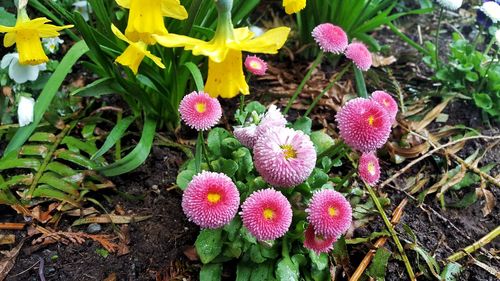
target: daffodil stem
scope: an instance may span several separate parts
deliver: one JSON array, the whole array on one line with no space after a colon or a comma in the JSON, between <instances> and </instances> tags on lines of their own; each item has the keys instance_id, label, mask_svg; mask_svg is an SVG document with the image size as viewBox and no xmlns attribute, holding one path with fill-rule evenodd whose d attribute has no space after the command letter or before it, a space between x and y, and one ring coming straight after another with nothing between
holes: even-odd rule
<instances>
[{"instance_id":1,"label":"daffodil stem","mask_svg":"<svg viewBox=\"0 0 500 281\"><path fill-rule=\"evenodd\" d=\"M243 112L244 110L245 99L245 95L241 94L240 97L240 112Z\"/></svg>"},{"instance_id":2,"label":"daffodil stem","mask_svg":"<svg viewBox=\"0 0 500 281\"><path fill-rule=\"evenodd\" d=\"M444 8L442 7L441 6L438 19L438 23L436 32L435 41L435 56L436 64L436 68L438 71L440 67L439 62L439 35L440 31L441 23L443 16Z\"/></svg>"},{"instance_id":3,"label":"daffodil stem","mask_svg":"<svg viewBox=\"0 0 500 281\"><path fill-rule=\"evenodd\" d=\"M283 112L284 115L286 115L290 108L293 103L301 92L306 83L307 82L308 82L312 74L312 73L321 62L324 55L324 51L320 51L317 56L310 68L304 77L292 96Z\"/></svg>"},{"instance_id":4,"label":"daffodil stem","mask_svg":"<svg viewBox=\"0 0 500 281\"><path fill-rule=\"evenodd\" d=\"M329 91L343 76L348 69L349 69L350 63L346 65L334 79L334 80L329 83L318 96L314 99L312 103L309 107L304 115L304 117L307 117L310 113L312 110L321 99L325 93Z\"/></svg>"},{"instance_id":5,"label":"daffodil stem","mask_svg":"<svg viewBox=\"0 0 500 281\"><path fill-rule=\"evenodd\" d=\"M365 183L365 186L369 193L377 208L377 209L381 216L392 238L393 239L406 267L410 280L416 280L415 275L411 266L409 260L399 239L396 233L392 224L389 220L377 196L373 190L371 186Z\"/></svg>"}]
</instances>

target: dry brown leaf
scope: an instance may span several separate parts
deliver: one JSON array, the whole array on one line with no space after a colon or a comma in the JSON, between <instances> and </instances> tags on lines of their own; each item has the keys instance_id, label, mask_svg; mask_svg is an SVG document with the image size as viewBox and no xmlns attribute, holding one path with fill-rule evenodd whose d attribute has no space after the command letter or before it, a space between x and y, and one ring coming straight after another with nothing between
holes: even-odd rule
<instances>
[{"instance_id":1,"label":"dry brown leaf","mask_svg":"<svg viewBox=\"0 0 500 281\"><path fill-rule=\"evenodd\" d=\"M372 53L372 65L375 67L386 66L391 64L397 61L397 59L393 56L385 57L381 55L374 53Z\"/></svg>"},{"instance_id":2,"label":"dry brown leaf","mask_svg":"<svg viewBox=\"0 0 500 281\"><path fill-rule=\"evenodd\" d=\"M120 227L120 231L118 235L119 236L119 240L117 254L118 256L122 256L127 254L131 251L128 245L130 244L130 238L129 229L128 225L123 225Z\"/></svg>"},{"instance_id":3,"label":"dry brown leaf","mask_svg":"<svg viewBox=\"0 0 500 281\"><path fill-rule=\"evenodd\" d=\"M15 235L11 234L0 234L0 245L7 245L14 244L15 242Z\"/></svg>"},{"instance_id":4,"label":"dry brown leaf","mask_svg":"<svg viewBox=\"0 0 500 281\"><path fill-rule=\"evenodd\" d=\"M8 223L0 223L0 229L5 230L22 230L25 226L27 224L23 223L10 223L6 222Z\"/></svg>"},{"instance_id":5,"label":"dry brown leaf","mask_svg":"<svg viewBox=\"0 0 500 281\"><path fill-rule=\"evenodd\" d=\"M492 192L482 187L475 190L478 192L478 189L479 189L479 194L485 198L485 204L483 208L482 207L483 216L485 217L489 215L492 211L494 208L496 204L496 198Z\"/></svg>"},{"instance_id":6,"label":"dry brown leaf","mask_svg":"<svg viewBox=\"0 0 500 281\"><path fill-rule=\"evenodd\" d=\"M422 120L418 122L414 122L412 125L412 129L417 132L421 131L437 118L437 117L444 109L447 105L448 103L451 99L450 98L446 98L445 100L436 106L430 111L428 112Z\"/></svg>"},{"instance_id":7,"label":"dry brown leaf","mask_svg":"<svg viewBox=\"0 0 500 281\"><path fill-rule=\"evenodd\" d=\"M24 243L23 239L16 247L9 251L1 251L0 253L4 256L0 261L0 281L3 281L6 277L15 264L15 260L17 257Z\"/></svg>"},{"instance_id":8,"label":"dry brown leaf","mask_svg":"<svg viewBox=\"0 0 500 281\"><path fill-rule=\"evenodd\" d=\"M102 281L115 281L117 280L116 273L114 272L110 274L109 273L108 277L107 277Z\"/></svg>"},{"instance_id":9,"label":"dry brown leaf","mask_svg":"<svg viewBox=\"0 0 500 281\"><path fill-rule=\"evenodd\" d=\"M441 187L440 192L435 196L439 198L440 197L452 186L457 184L463 179L466 174L467 168L464 166L466 165L461 164L460 167L461 167L459 172L443 185Z\"/></svg>"},{"instance_id":10,"label":"dry brown leaf","mask_svg":"<svg viewBox=\"0 0 500 281\"><path fill-rule=\"evenodd\" d=\"M396 144L392 142L388 142L386 145L388 152L392 155L390 156L398 155L407 158L414 158L428 151L430 147L429 143L426 142L409 148L402 148L400 147Z\"/></svg>"},{"instance_id":11,"label":"dry brown leaf","mask_svg":"<svg viewBox=\"0 0 500 281\"><path fill-rule=\"evenodd\" d=\"M133 215L127 216L123 216L111 214L104 214L106 215L101 215L92 217L88 217L81 219L77 220L73 225L74 226L85 224L98 223L109 223L113 222L115 224L128 224L134 222L138 222L146 220L152 217L151 215L145 216L139 216Z\"/></svg>"},{"instance_id":12,"label":"dry brown leaf","mask_svg":"<svg viewBox=\"0 0 500 281\"><path fill-rule=\"evenodd\" d=\"M186 257L190 260L192 261L196 261L199 260L199 256L198 255L195 247L194 246L190 246L186 248L185 248L183 252Z\"/></svg>"}]
</instances>

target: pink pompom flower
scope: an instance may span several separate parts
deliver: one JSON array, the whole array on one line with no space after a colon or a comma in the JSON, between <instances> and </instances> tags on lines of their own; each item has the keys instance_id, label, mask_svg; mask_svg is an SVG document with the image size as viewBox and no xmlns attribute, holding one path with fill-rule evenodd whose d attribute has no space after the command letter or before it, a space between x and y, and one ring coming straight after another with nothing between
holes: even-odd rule
<instances>
[{"instance_id":1,"label":"pink pompom flower","mask_svg":"<svg viewBox=\"0 0 500 281\"><path fill-rule=\"evenodd\" d=\"M362 180L363 180L370 185L377 183L380 177L380 168L378 159L372 151L368 153L363 153L359 160L358 168L358 172Z\"/></svg>"},{"instance_id":2,"label":"pink pompom flower","mask_svg":"<svg viewBox=\"0 0 500 281\"><path fill-rule=\"evenodd\" d=\"M324 190L316 191L313 195L306 211L308 215L307 219L314 227L316 235L320 235L325 238L337 238L348 230L352 221L352 210L350 204L344 196L335 190L325 189Z\"/></svg>"},{"instance_id":3,"label":"pink pompom flower","mask_svg":"<svg viewBox=\"0 0 500 281\"><path fill-rule=\"evenodd\" d=\"M315 27L312 32L312 35L314 39L323 51L330 52L335 54L339 54L344 52L348 44L348 39L347 35L343 29L330 23L324 23Z\"/></svg>"},{"instance_id":4,"label":"pink pompom flower","mask_svg":"<svg viewBox=\"0 0 500 281\"><path fill-rule=\"evenodd\" d=\"M349 59L353 61L353 62L357 67L358 68L363 71L366 71L371 67L372 63L372 57L370 52L366 46L362 43L356 42L348 45L345 52L345 56Z\"/></svg>"},{"instance_id":5,"label":"pink pompom flower","mask_svg":"<svg viewBox=\"0 0 500 281\"><path fill-rule=\"evenodd\" d=\"M221 227L227 224L233 219L237 212L240 201L239 193L236 186L228 176L222 173L203 171L193 177L186 190L184 191L182 201L182 208L188 219L203 228L209 228L213 229Z\"/></svg>"},{"instance_id":6,"label":"pink pompom flower","mask_svg":"<svg viewBox=\"0 0 500 281\"><path fill-rule=\"evenodd\" d=\"M271 188L269 189L265 189L254 192L248 197L242 205L241 218L242 216L243 225L247 228L249 232L259 240L271 240L276 239L282 236L287 232L292 220L292 211L290 203L282 193Z\"/></svg>"},{"instance_id":7,"label":"pink pompom flower","mask_svg":"<svg viewBox=\"0 0 500 281\"><path fill-rule=\"evenodd\" d=\"M382 147L386 142L390 134L392 121L389 117L386 109L376 102L372 100L361 98L356 98L346 103L336 115L336 120L338 125L340 137L352 148L364 152L374 151L378 148Z\"/></svg>"},{"instance_id":8,"label":"pink pompom flower","mask_svg":"<svg viewBox=\"0 0 500 281\"><path fill-rule=\"evenodd\" d=\"M398 106L396 102L392 96L386 92L384 91L374 91L371 95L371 99L372 99L384 107L387 111L389 115L389 118L394 122L395 119L398 111Z\"/></svg>"},{"instance_id":9,"label":"pink pompom flower","mask_svg":"<svg viewBox=\"0 0 500 281\"><path fill-rule=\"evenodd\" d=\"M306 228L305 234L304 247L308 249L312 250L318 254L325 253L329 252L333 247L334 242L337 240L336 237L326 238L320 235L316 235L315 233L314 226L310 223L307 229Z\"/></svg>"},{"instance_id":10,"label":"pink pompom flower","mask_svg":"<svg viewBox=\"0 0 500 281\"><path fill-rule=\"evenodd\" d=\"M265 61L258 57L254 55L255 56L247 56L245 60L244 64L247 70L251 73L258 76L261 76L265 74L268 68L267 64Z\"/></svg>"},{"instance_id":11,"label":"pink pompom flower","mask_svg":"<svg viewBox=\"0 0 500 281\"><path fill-rule=\"evenodd\" d=\"M267 183L280 187L292 187L298 185L308 178L315 166L316 160L316 152L310 137L301 132L289 128L279 127L272 127L266 131L257 141L254 147L254 162L256 169Z\"/></svg>"},{"instance_id":12,"label":"pink pompom flower","mask_svg":"<svg viewBox=\"0 0 500 281\"><path fill-rule=\"evenodd\" d=\"M221 106L218 100L209 96L209 95L203 92L192 92L184 97L181 102L179 106L179 110L182 120L189 126L199 131L202 130L207 130L217 124L220 119L222 115L222 111Z\"/></svg>"},{"instance_id":13,"label":"pink pompom flower","mask_svg":"<svg viewBox=\"0 0 500 281\"><path fill-rule=\"evenodd\" d=\"M234 134L237 139L245 146L249 148L253 149L254 146L257 140L268 128L277 127L285 127L287 121L278 108L273 103L268 109L264 116L259 120L252 120L259 125L252 124L245 126L234 126ZM259 117L256 118L259 119Z\"/></svg>"}]
</instances>

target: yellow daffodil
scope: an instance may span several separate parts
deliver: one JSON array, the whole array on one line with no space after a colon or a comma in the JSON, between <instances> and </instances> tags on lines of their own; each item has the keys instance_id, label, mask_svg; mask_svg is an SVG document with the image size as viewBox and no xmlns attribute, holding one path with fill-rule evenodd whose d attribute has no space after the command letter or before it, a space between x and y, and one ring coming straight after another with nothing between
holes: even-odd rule
<instances>
[{"instance_id":1,"label":"yellow daffodil","mask_svg":"<svg viewBox=\"0 0 500 281\"><path fill-rule=\"evenodd\" d=\"M234 29L231 21L231 17L230 13L232 5L232 0L218 0L216 2L219 13L218 23L214 38L208 42L180 35L170 33L162 36L153 35L159 44L168 47L183 47L187 50L191 50L194 55L203 55L209 57L209 67L205 90L210 96L215 97L231 98L241 93L245 95L249 95L249 88L243 72L242 57L242 51L254 53L259 53L276 54L284 44L289 34L290 28L286 27L280 27L272 29L257 38L247 27Z\"/></svg>"},{"instance_id":2,"label":"yellow daffodil","mask_svg":"<svg viewBox=\"0 0 500 281\"><path fill-rule=\"evenodd\" d=\"M113 25L111 27L112 31L119 39L124 41L128 43L129 45L121 55L115 59L116 62L128 67L137 75L138 68L145 56L149 58L157 65L161 68L165 68L164 64L162 63L160 58L150 53L147 49L147 44L141 41L135 42L130 41L124 34L119 31L120 30Z\"/></svg>"},{"instance_id":3,"label":"yellow daffodil","mask_svg":"<svg viewBox=\"0 0 500 281\"><path fill-rule=\"evenodd\" d=\"M285 7L285 11L287 14L291 14L296 13L300 11L306 7L306 0L283 0L283 7Z\"/></svg>"},{"instance_id":4,"label":"yellow daffodil","mask_svg":"<svg viewBox=\"0 0 500 281\"><path fill-rule=\"evenodd\" d=\"M57 26L49 24L50 20L44 17L38 18L31 20L27 15L25 10L21 10L18 16L15 26L11 27L0 25L0 32L5 33L4 40L4 46L9 47L16 44L19 55L19 63L23 65L37 65L48 61L48 58L43 50L40 38L56 37L59 35L59 31L66 28L71 28L73 25Z\"/></svg>"},{"instance_id":5,"label":"yellow daffodil","mask_svg":"<svg viewBox=\"0 0 500 281\"><path fill-rule=\"evenodd\" d=\"M155 40L150 36L153 34L164 35L168 33L163 21L163 17L168 17L182 20L187 18L188 14L184 7L180 4L179 0L116 0L119 6L129 9L128 23L125 32L126 37L135 42L138 41L142 41L148 44L155 44Z\"/></svg>"}]
</instances>

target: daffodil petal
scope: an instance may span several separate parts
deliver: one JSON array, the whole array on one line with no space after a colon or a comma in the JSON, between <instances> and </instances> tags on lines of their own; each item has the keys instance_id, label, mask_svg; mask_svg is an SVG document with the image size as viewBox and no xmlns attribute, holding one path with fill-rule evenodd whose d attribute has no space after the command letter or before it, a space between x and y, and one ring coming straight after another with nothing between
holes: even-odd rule
<instances>
[{"instance_id":1,"label":"daffodil petal","mask_svg":"<svg viewBox=\"0 0 500 281\"><path fill-rule=\"evenodd\" d=\"M16 27L11 27L0 25L0 32L10 32L14 30L15 28Z\"/></svg>"},{"instance_id":2,"label":"daffodil petal","mask_svg":"<svg viewBox=\"0 0 500 281\"><path fill-rule=\"evenodd\" d=\"M116 0L116 3L120 6L124 8L128 9L130 8L130 4L131 0Z\"/></svg>"},{"instance_id":3,"label":"daffodil petal","mask_svg":"<svg viewBox=\"0 0 500 281\"><path fill-rule=\"evenodd\" d=\"M165 47L171 47L169 48L178 47L185 47L191 49L195 46L198 45L203 44L207 44L207 42L197 39L182 35L175 34L171 33L169 33L165 35L159 35L153 34L152 36L157 42L159 44Z\"/></svg>"},{"instance_id":4,"label":"daffodil petal","mask_svg":"<svg viewBox=\"0 0 500 281\"><path fill-rule=\"evenodd\" d=\"M287 14L291 14L296 13L305 8L306 6L306 0L283 0L283 6L285 7L285 11Z\"/></svg>"},{"instance_id":5,"label":"daffodil petal","mask_svg":"<svg viewBox=\"0 0 500 281\"><path fill-rule=\"evenodd\" d=\"M111 29L114 35L119 39L128 43L128 44L132 44L132 43L117 27L112 24L111 27Z\"/></svg>"},{"instance_id":6,"label":"daffodil petal","mask_svg":"<svg viewBox=\"0 0 500 281\"><path fill-rule=\"evenodd\" d=\"M152 60L157 66L163 69L165 68L165 66L162 62L160 58L152 54L151 52L147 51L146 50L145 54L148 58Z\"/></svg>"},{"instance_id":7,"label":"daffodil petal","mask_svg":"<svg viewBox=\"0 0 500 281\"><path fill-rule=\"evenodd\" d=\"M234 29L234 34L236 42L237 41L243 41L251 39L254 37L254 33L250 31L248 27L244 27L242 28L238 28Z\"/></svg>"},{"instance_id":8,"label":"daffodil petal","mask_svg":"<svg viewBox=\"0 0 500 281\"><path fill-rule=\"evenodd\" d=\"M209 66L208 75L205 87L205 92L209 93L210 96L215 97L220 96L223 98L230 98L234 97L240 93L247 95L249 94L249 88L244 76L242 62L242 55L241 51L235 50L229 50L225 60L220 63L215 62L210 59L209 62Z\"/></svg>"},{"instance_id":9,"label":"daffodil petal","mask_svg":"<svg viewBox=\"0 0 500 281\"><path fill-rule=\"evenodd\" d=\"M230 43L229 47L232 48L253 53L261 53L274 54L283 46L287 39L288 35L291 29L287 27L279 27L270 30L266 32L261 36L248 40Z\"/></svg>"},{"instance_id":10,"label":"daffodil petal","mask_svg":"<svg viewBox=\"0 0 500 281\"><path fill-rule=\"evenodd\" d=\"M179 0L161 0L161 8L163 16L177 19L182 20L187 18L188 14L185 8L181 5Z\"/></svg>"},{"instance_id":11,"label":"daffodil petal","mask_svg":"<svg viewBox=\"0 0 500 281\"><path fill-rule=\"evenodd\" d=\"M6 33L4 37L4 45L5 47L9 47L15 44L16 37L16 33L12 32L13 33Z\"/></svg>"},{"instance_id":12,"label":"daffodil petal","mask_svg":"<svg viewBox=\"0 0 500 281\"><path fill-rule=\"evenodd\" d=\"M39 33L39 36L43 38L48 37L48 38L52 37L56 37L59 36L59 31L63 30L64 29L72 28L74 26L72 25L58 26L47 24L38 29Z\"/></svg>"}]
</instances>

